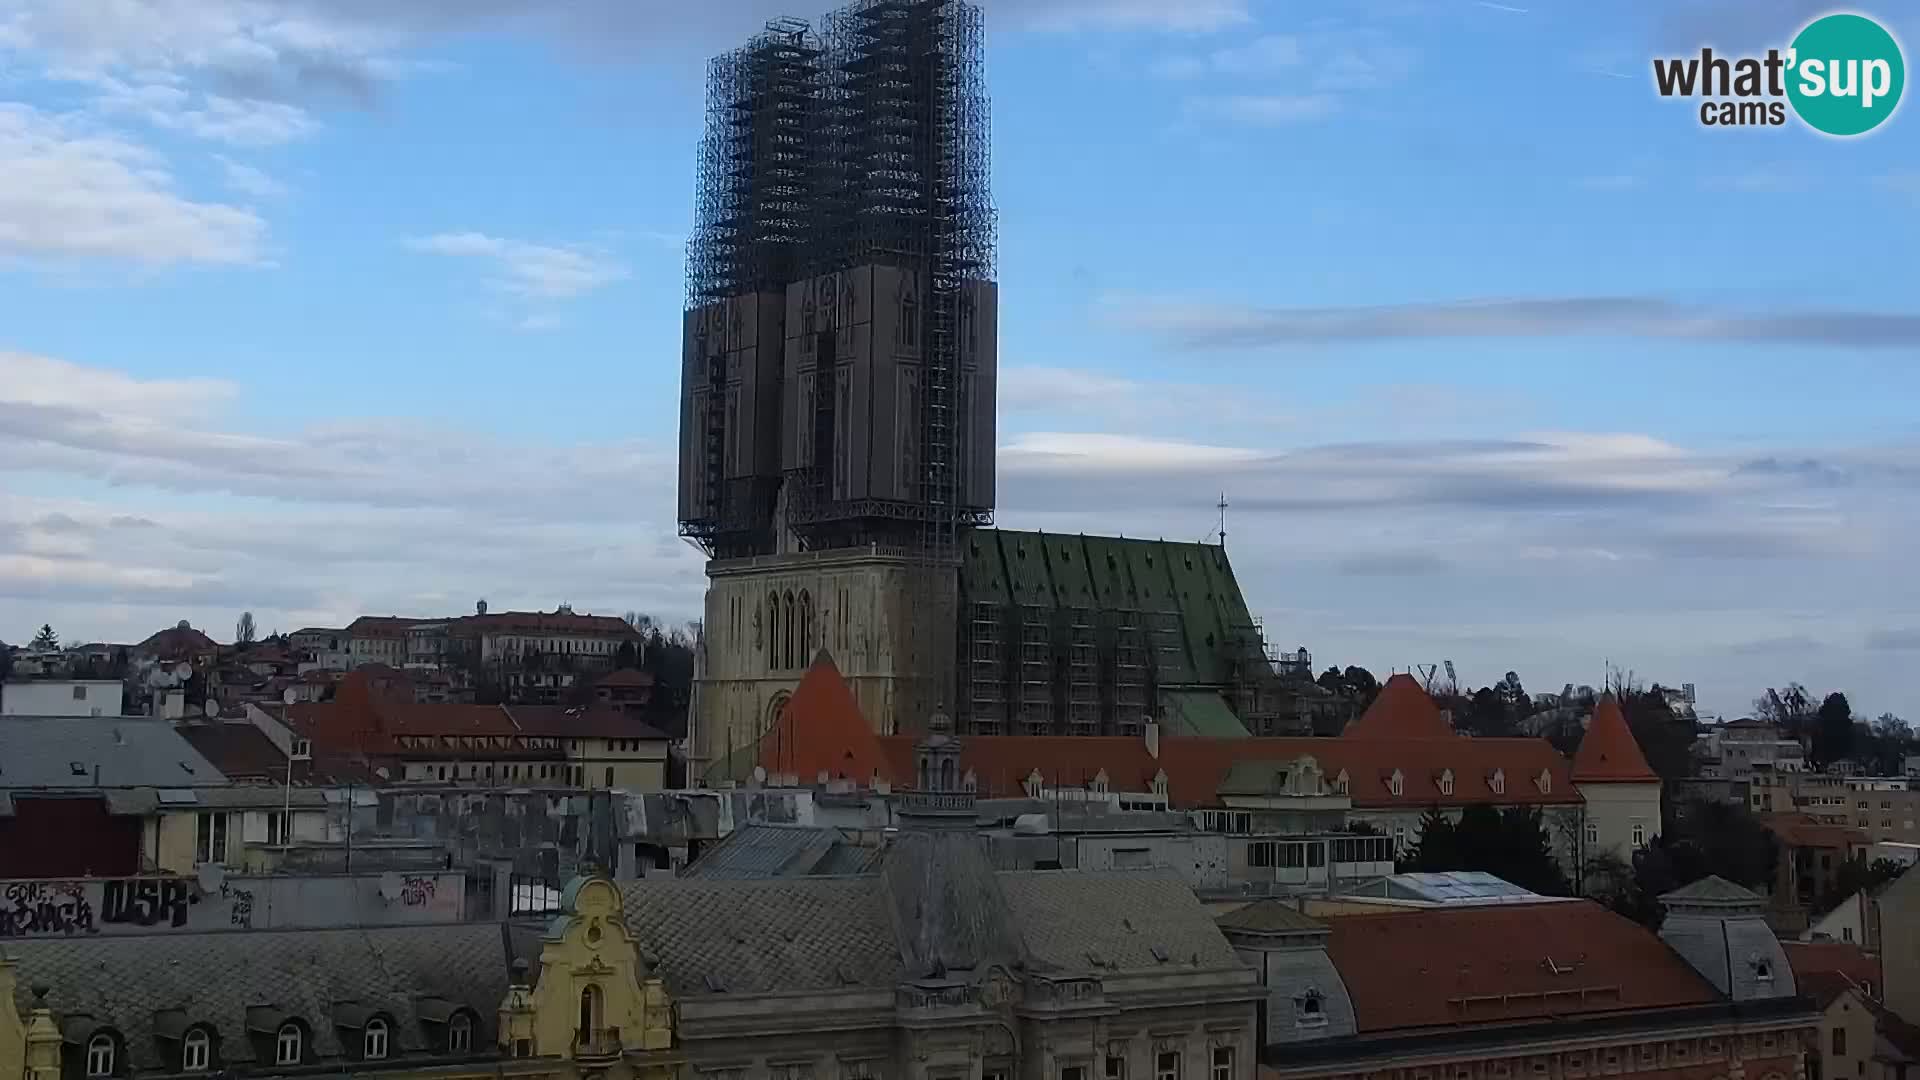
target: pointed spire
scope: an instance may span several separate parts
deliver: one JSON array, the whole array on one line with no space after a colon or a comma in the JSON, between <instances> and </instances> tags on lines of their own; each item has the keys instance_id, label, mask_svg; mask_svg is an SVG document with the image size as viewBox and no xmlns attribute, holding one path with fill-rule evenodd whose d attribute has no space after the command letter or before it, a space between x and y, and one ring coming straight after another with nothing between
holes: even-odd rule
<instances>
[{"instance_id":1,"label":"pointed spire","mask_svg":"<svg viewBox=\"0 0 1920 1080\"><path fill-rule=\"evenodd\" d=\"M1366 711L1343 730L1342 738L1385 738L1452 737L1456 734L1433 699L1410 674L1400 673L1389 678Z\"/></svg>"},{"instance_id":2,"label":"pointed spire","mask_svg":"<svg viewBox=\"0 0 1920 1080\"><path fill-rule=\"evenodd\" d=\"M1575 783L1658 783L1659 777L1652 770L1636 740L1613 693L1608 691L1597 701L1593 714L1574 759L1572 778Z\"/></svg>"}]
</instances>

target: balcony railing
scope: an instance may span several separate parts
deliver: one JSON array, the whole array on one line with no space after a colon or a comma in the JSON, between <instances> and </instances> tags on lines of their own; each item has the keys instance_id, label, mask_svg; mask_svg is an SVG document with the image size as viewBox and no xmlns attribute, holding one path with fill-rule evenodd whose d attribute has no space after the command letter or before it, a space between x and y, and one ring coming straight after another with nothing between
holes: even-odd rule
<instances>
[{"instance_id":1,"label":"balcony railing","mask_svg":"<svg viewBox=\"0 0 1920 1080\"><path fill-rule=\"evenodd\" d=\"M903 809L919 814L960 815L973 815L976 811L976 796L970 792L934 792L909 790L900 794Z\"/></svg>"},{"instance_id":2,"label":"balcony railing","mask_svg":"<svg viewBox=\"0 0 1920 1080\"><path fill-rule=\"evenodd\" d=\"M624 1053L619 1028L577 1029L573 1044L573 1058L578 1061L615 1061Z\"/></svg>"}]
</instances>

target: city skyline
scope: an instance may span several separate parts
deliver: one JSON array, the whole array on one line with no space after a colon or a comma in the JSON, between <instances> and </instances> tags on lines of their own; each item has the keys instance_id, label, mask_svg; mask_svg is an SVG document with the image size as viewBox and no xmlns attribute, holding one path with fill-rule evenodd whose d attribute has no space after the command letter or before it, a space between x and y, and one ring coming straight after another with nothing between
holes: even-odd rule
<instances>
[{"instance_id":1,"label":"city skyline","mask_svg":"<svg viewBox=\"0 0 1920 1080\"><path fill-rule=\"evenodd\" d=\"M1228 553L1274 644L1379 672L1452 659L1475 687L1516 669L1535 692L1601 679L1607 661L1654 681L1698 684L1705 708L1735 716L1768 684L1846 690L1861 713L1920 711L1899 672L1920 648L1920 592L1902 551L1920 513L1920 436L1906 404L1920 388L1920 320L1900 286L1920 207L1920 158L1901 130L1842 144L1798 130L1714 134L1652 91L1647 58L1712 36L1733 48L1780 42L1820 7L1803 3L1575 6L1399 2L1308 5L1058 0L987 7L1001 249L1000 523L1013 527L1195 539L1212 532L1224 490ZM614 4L472 21L434 4L395 21L339 1L196 3L179 19L138 3L90 13L51 3L13 4L0 21L0 379L0 637L18 646L44 621L70 639L135 640L184 618L224 639L242 609L283 632L367 614L459 614L473 606L698 615L702 558L674 535L675 363L705 56L754 31L783 4L628 20Z\"/></svg>"}]
</instances>

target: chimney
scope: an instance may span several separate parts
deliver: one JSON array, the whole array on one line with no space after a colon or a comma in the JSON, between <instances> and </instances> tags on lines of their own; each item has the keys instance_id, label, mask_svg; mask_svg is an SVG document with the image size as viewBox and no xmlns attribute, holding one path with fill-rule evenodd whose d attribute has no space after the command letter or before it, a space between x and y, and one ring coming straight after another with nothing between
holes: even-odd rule
<instances>
[{"instance_id":1,"label":"chimney","mask_svg":"<svg viewBox=\"0 0 1920 1080\"><path fill-rule=\"evenodd\" d=\"M1144 737L1147 751L1152 758L1158 761L1160 748L1160 726L1157 721L1149 721L1144 724Z\"/></svg>"}]
</instances>

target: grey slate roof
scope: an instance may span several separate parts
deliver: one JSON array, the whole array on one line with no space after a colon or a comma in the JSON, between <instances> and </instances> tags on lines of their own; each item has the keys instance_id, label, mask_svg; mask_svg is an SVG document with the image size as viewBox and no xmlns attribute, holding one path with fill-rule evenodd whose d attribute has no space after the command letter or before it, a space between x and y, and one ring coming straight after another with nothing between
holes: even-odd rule
<instances>
[{"instance_id":1,"label":"grey slate roof","mask_svg":"<svg viewBox=\"0 0 1920 1080\"><path fill-rule=\"evenodd\" d=\"M436 1051L416 1009L416 996L438 997L475 1013L474 1047L489 1046L497 1009L507 987L510 962L505 931L498 923L362 929L217 932L10 940L3 948L18 961L16 1004L23 1012L32 1006L34 985L51 987L48 1002L72 1034L76 1016L89 1017L78 1033L83 1045L91 1030L109 1026L122 1037L135 1070L168 1069L155 1028L156 1014L176 1009L182 1025L205 1024L217 1031L219 1060L229 1063L252 1062L256 1051L248 1027L248 1009L264 1006L306 1024L311 1040L309 1054L340 1056L342 1043L334 1019L349 1015L348 1003L391 1016L393 1043L402 1051Z\"/></svg>"},{"instance_id":2,"label":"grey slate roof","mask_svg":"<svg viewBox=\"0 0 1920 1080\"><path fill-rule=\"evenodd\" d=\"M40 788L63 789L106 787L184 788L226 784L228 780L164 720L152 718L96 717L56 718L8 716L0 726L0 789Z\"/></svg>"},{"instance_id":3,"label":"grey slate roof","mask_svg":"<svg viewBox=\"0 0 1920 1080\"><path fill-rule=\"evenodd\" d=\"M945 916L935 915L924 934L913 917L939 906L916 903L914 886L947 864L900 856L896 846L880 874L752 880L654 879L624 885L624 915L644 961L660 973L677 997L891 987L912 976L923 956L975 953L1040 969L1103 973L1164 970L1173 966L1233 966L1236 956L1193 893L1176 875L1166 871L986 871L947 895L979 904L970 918L991 907L1000 913L956 931Z\"/></svg>"},{"instance_id":4,"label":"grey slate roof","mask_svg":"<svg viewBox=\"0 0 1920 1080\"><path fill-rule=\"evenodd\" d=\"M747 880L865 872L874 866L881 851L876 847L865 847L848 841L842 832L835 828L763 824L750 824L739 828L708 850L682 873L686 877L713 880Z\"/></svg>"}]
</instances>

